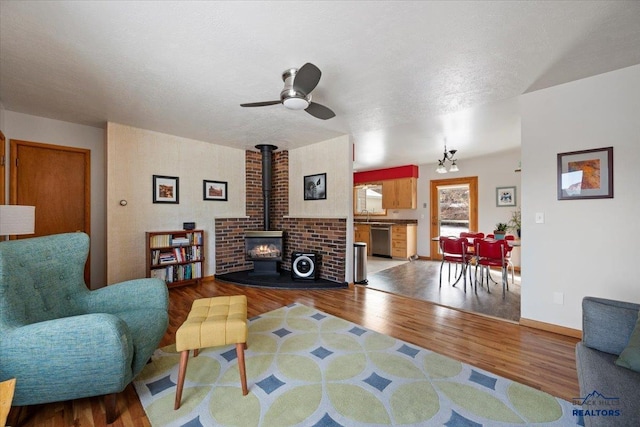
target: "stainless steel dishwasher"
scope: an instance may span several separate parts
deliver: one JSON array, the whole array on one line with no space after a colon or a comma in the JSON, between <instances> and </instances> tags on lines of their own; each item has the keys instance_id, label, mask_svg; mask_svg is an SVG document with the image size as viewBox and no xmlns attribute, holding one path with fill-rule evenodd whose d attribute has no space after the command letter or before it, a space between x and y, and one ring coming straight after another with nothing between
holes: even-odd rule
<instances>
[{"instance_id":1,"label":"stainless steel dishwasher","mask_svg":"<svg viewBox=\"0 0 640 427\"><path fill-rule=\"evenodd\" d=\"M376 256L391 258L391 225L380 225L376 224L371 226L371 242L372 248L371 255Z\"/></svg>"}]
</instances>

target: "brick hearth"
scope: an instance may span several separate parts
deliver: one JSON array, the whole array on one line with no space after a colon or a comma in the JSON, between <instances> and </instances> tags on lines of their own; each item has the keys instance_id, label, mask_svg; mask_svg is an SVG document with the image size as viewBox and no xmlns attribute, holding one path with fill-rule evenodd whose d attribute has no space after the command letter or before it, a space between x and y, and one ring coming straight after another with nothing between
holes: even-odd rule
<instances>
[{"instance_id":1,"label":"brick hearth","mask_svg":"<svg viewBox=\"0 0 640 427\"><path fill-rule=\"evenodd\" d=\"M295 251L312 251L322 254L321 278L343 283L345 277L346 229L346 219L322 218L285 218L288 214L288 193L289 189L288 162L288 151L273 152L273 181L270 218L271 216L271 230L283 230L285 234L285 256L280 268L290 271L291 263L291 253ZM216 274L222 274L253 269L253 263L245 260L244 247L244 234L246 230L263 230L262 175L261 154L256 151L246 151L246 213L249 218L233 218L215 219L216 239Z\"/></svg>"}]
</instances>

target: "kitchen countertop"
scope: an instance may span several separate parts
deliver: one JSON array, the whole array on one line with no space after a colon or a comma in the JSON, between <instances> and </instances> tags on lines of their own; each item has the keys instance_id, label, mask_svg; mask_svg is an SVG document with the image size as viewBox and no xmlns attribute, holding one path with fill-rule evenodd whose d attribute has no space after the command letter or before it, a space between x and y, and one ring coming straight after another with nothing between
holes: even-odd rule
<instances>
[{"instance_id":1,"label":"kitchen countertop","mask_svg":"<svg viewBox=\"0 0 640 427\"><path fill-rule=\"evenodd\" d=\"M408 224L417 224L418 221L409 219L410 220L402 219L384 220L368 221L359 219L355 219L353 224L368 225L385 225Z\"/></svg>"}]
</instances>

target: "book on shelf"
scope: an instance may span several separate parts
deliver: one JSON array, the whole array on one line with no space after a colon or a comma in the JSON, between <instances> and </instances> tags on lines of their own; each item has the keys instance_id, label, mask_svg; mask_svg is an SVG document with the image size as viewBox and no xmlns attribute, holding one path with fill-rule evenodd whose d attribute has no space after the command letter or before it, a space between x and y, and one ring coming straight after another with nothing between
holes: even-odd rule
<instances>
[{"instance_id":1,"label":"book on shelf","mask_svg":"<svg viewBox=\"0 0 640 427\"><path fill-rule=\"evenodd\" d=\"M151 237L150 241L150 245L152 248L156 248L169 247L170 245L170 241L171 235L167 234L163 234L159 235L155 235Z\"/></svg>"},{"instance_id":2,"label":"book on shelf","mask_svg":"<svg viewBox=\"0 0 640 427\"><path fill-rule=\"evenodd\" d=\"M184 262L193 261L199 261L201 256L201 247L193 246L186 248L186 250L184 253L185 257Z\"/></svg>"},{"instance_id":3,"label":"book on shelf","mask_svg":"<svg viewBox=\"0 0 640 427\"><path fill-rule=\"evenodd\" d=\"M202 232L193 232L195 233L177 234L159 234L151 236L150 241L150 248L158 248L182 246L198 245L202 245Z\"/></svg>"},{"instance_id":4,"label":"book on shelf","mask_svg":"<svg viewBox=\"0 0 640 427\"><path fill-rule=\"evenodd\" d=\"M176 256L171 252L163 252L159 254L159 264L163 264L174 263L176 262Z\"/></svg>"},{"instance_id":5,"label":"book on shelf","mask_svg":"<svg viewBox=\"0 0 640 427\"><path fill-rule=\"evenodd\" d=\"M192 244L197 245L202 245L202 233L198 232L194 233L193 234L190 238L191 238Z\"/></svg>"},{"instance_id":6,"label":"book on shelf","mask_svg":"<svg viewBox=\"0 0 640 427\"><path fill-rule=\"evenodd\" d=\"M160 268L151 269L151 277L160 279L167 283L171 283L186 280L197 279L202 278L202 262L195 262L190 264L178 265L172 265Z\"/></svg>"},{"instance_id":7,"label":"book on shelf","mask_svg":"<svg viewBox=\"0 0 640 427\"><path fill-rule=\"evenodd\" d=\"M171 246L185 246L190 244L191 243L189 238L187 237L173 237L173 239L171 241Z\"/></svg>"},{"instance_id":8,"label":"book on shelf","mask_svg":"<svg viewBox=\"0 0 640 427\"><path fill-rule=\"evenodd\" d=\"M186 258L186 253L184 248L175 248L173 251L177 262L185 262Z\"/></svg>"}]
</instances>

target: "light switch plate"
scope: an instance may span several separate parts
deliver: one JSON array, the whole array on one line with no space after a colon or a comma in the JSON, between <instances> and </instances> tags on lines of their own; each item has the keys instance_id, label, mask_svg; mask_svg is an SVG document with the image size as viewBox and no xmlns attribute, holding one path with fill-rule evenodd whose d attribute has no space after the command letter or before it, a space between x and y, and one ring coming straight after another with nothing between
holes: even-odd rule
<instances>
[{"instance_id":1,"label":"light switch plate","mask_svg":"<svg viewBox=\"0 0 640 427\"><path fill-rule=\"evenodd\" d=\"M539 224L545 223L544 222L544 213L540 212L537 212L535 215L535 222Z\"/></svg>"}]
</instances>

